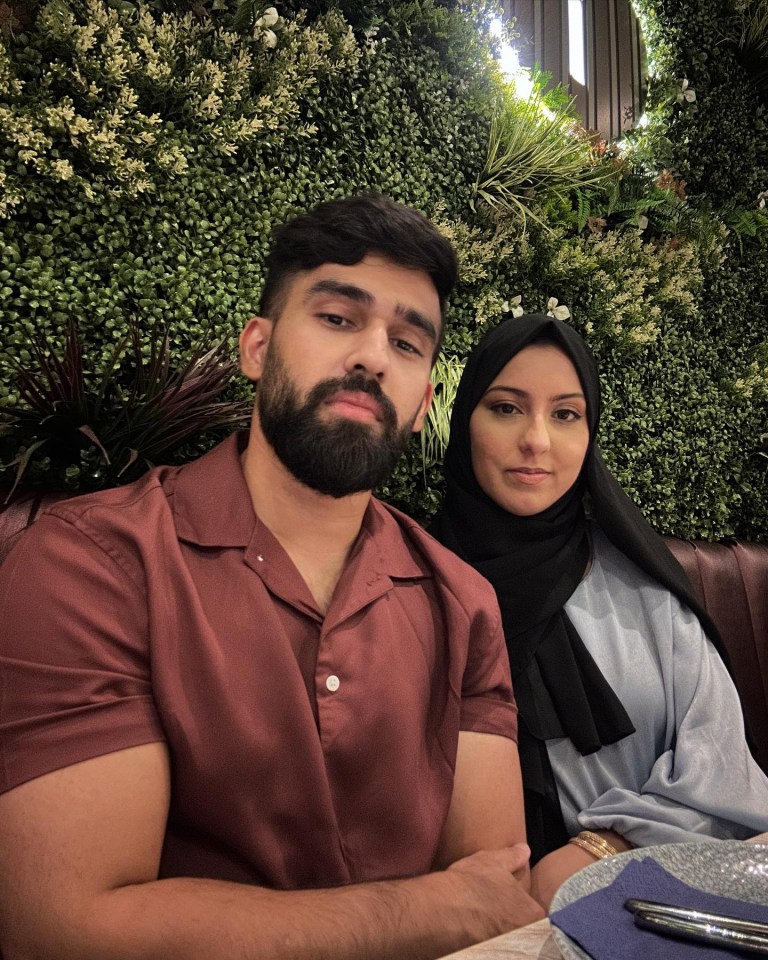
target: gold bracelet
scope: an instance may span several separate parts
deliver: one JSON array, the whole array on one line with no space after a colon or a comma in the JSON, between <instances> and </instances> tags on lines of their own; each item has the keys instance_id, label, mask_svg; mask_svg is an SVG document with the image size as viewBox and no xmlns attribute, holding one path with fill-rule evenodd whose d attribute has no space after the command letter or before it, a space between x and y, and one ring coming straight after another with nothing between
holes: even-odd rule
<instances>
[{"instance_id":1,"label":"gold bracelet","mask_svg":"<svg viewBox=\"0 0 768 960\"><path fill-rule=\"evenodd\" d=\"M579 847L591 855L595 860L599 860L606 856L602 851L578 837L573 837L568 840L568 843Z\"/></svg>"},{"instance_id":2,"label":"gold bracelet","mask_svg":"<svg viewBox=\"0 0 768 960\"><path fill-rule=\"evenodd\" d=\"M612 856L618 854L618 849L613 846L610 842L598 834L592 831L583 831L578 835L584 839L587 839L604 852L604 856Z\"/></svg>"},{"instance_id":3,"label":"gold bracelet","mask_svg":"<svg viewBox=\"0 0 768 960\"><path fill-rule=\"evenodd\" d=\"M577 837L570 838L568 842L577 846L589 853L597 860L618 854L618 850L602 837L591 831L581 831Z\"/></svg>"}]
</instances>

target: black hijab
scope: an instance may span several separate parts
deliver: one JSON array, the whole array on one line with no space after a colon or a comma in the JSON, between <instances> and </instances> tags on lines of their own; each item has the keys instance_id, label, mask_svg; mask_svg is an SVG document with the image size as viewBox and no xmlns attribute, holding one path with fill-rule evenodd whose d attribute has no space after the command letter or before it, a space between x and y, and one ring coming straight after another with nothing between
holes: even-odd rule
<instances>
[{"instance_id":1,"label":"black hijab","mask_svg":"<svg viewBox=\"0 0 768 960\"><path fill-rule=\"evenodd\" d=\"M695 612L722 655L723 647L716 629L697 599L681 567L607 469L595 443L600 414L600 386L595 360L581 337L569 325L546 315L506 318L483 339L467 361L453 406L450 440L445 454L446 497L441 511L430 528L435 536L489 579L497 592L520 717L519 745L525 795L527 834L534 862L568 840L545 744L545 740L567 736L584 756L634 733L635 729L623 705L598 668L563 608L583 577L591 554L584 502L587 494L591 517L622 552ZM590 440L582 470L575 484L553 505L532 517L515 516L500 507L481 490L472 468L469 423L475 407L498 374L521 349L540 341L558 346L575 365L585 396Z\"/></svg>"}]
</instances>

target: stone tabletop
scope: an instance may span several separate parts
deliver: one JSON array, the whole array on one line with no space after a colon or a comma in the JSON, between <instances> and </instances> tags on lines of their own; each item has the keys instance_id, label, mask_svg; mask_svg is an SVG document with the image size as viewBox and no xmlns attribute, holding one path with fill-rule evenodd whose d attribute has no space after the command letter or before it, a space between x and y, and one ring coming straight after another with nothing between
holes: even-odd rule
<instances>
[{"instance_id":1,"label":"stone tabletop","mask_svg":"<svg viewBox=\"0 0 768 960\"><path fill-rule=\"evenodd\" d=\"M544 919L511 932L451 954L442 960L562 960L562 955L551 936L549 920Z\"/></svg>"}]
</instances>

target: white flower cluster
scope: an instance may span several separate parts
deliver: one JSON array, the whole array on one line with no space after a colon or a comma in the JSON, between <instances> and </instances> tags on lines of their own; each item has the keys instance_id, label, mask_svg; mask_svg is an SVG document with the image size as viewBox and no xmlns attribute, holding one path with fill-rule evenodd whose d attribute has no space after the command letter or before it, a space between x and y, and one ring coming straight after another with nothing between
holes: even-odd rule
<instances>
[{"instance_id":1,"label":"white flower cluster","mask_svg":"<svg viewBox=\"0 0 768 960\"><path fill-rule=\"evenodd\" d=\"M546 307L547 315L563 321L568 320L571 316L570 309L565 305L559 304L558 298L549 296ZM502 306L503 311L511 314L513 318L518 318L524 315L525 311L522 305L522 295L516 295L503 303Z\"/></svg>"},{"instance_id":2,"label":"white flower cluster","mask_svg":"<svg viewBox=\"0 0 768 960\"><path fill-rule=\"evenodd\" d=\"M768 398L768 367L753 361L747 369L745 377L733 381L733 388L737 394L749 400Z\"/></svg>"},{"instance_id":3,"label":"white flower cluster","mask_svg":"<svg viewBox=\"0 0 768 960\"><path fill-rule=\"evenodd\" d=\"M681 104L686 103L691 103L696 101L696 91L689 85L689 81L687 79L683 79L680 90L676 96L676 101Z\"/></svg>"},{"instance_id":4,"label":"white flower cluster","mask_svg":"<svg viewBox=\"0 0 768 960\"><path fill-rule=\"evenodd\" d=\"M277 46L277 36L275 32L272 28L278 25L280 18L275 7L273 6L267 8L255 22L254 27L254 37L260 36L263 43L269 48L273 48Z\"/></svg>"},{"instance_id":5,"label":"white flower cluster","mask_svg":"<svg viewBox=\"0 0 768 960\"><path fill-rule=\"evenodd\" d=\"M559 305L558 297L550 297L547 302L547 315L563 321L569 319L571 315L569 308L565 305Z\"/></svg>"}]
</instances>

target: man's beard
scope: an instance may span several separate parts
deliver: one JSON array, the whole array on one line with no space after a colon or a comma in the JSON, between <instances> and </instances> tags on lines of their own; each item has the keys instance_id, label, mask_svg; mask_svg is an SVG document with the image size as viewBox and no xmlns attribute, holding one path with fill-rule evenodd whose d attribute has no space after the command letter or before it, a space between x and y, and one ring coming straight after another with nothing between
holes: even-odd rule
<instances>
[{"instance_id":1,"label":"man's beard","mask_svg":"<svg viewBox=\"0 0 768 960\"><path fill-rule=\"evenodd\" d=\"M296 479L317 492L337 498L373 489L389 476L411 436L416 416L399 429L396 410L377 382L361 374L351 374L342 378L321 381L312 388L303 404L274 345L270 344L265 359L256 402L262 432L282 463ZM364 392L375 399L381 411L381 422L365 423L344 418L327 421L319 415L324 401L341 391Z\"/></svg>"}]
</instances>

